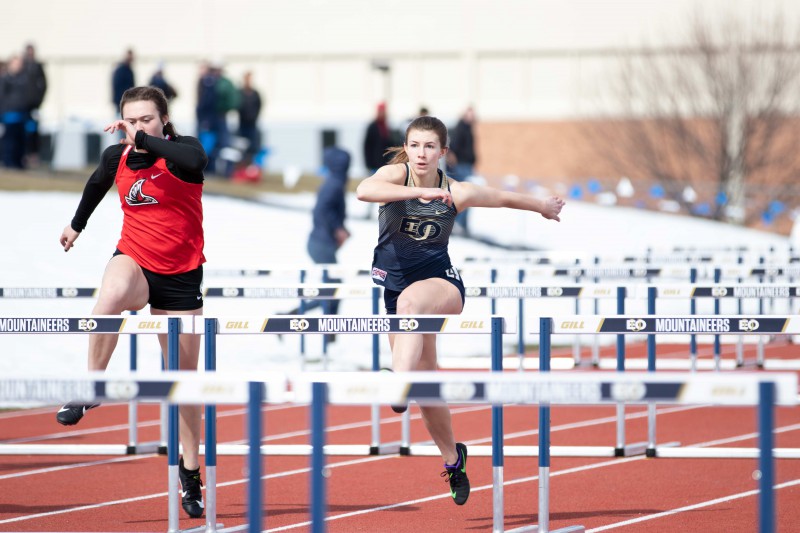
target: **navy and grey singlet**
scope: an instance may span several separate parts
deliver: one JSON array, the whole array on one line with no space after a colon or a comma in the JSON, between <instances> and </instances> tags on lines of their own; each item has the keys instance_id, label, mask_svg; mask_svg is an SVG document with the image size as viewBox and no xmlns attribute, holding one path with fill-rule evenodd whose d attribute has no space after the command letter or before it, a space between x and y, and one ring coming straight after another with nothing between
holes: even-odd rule
<instances>
[{"instance_id":1,"label":"navy and grey singlet","mask_svg":"<svg viewBox=\"0 0 800 533\"><path fill-rule=\"evenodd\" d=\"M455 205L449 206L440 199L424 202L418 199L412 199L391 202L381 205L379 209L379 240L374 252L372 268L372 278L375 283L396 291L401 291L414 282L421 280L439 276L452 267L448 251L448 243L457 212ZM439 169L440 188L449 190L449 182ZM406 164L406 186L412 186L410 167Z\"/></svg>"}]
</instances>

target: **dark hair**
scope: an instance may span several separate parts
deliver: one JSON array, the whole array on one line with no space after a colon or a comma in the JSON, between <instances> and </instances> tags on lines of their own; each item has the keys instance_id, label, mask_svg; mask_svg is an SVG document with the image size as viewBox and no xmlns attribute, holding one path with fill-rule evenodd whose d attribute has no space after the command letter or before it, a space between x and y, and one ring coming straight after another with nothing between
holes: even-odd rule
<instances>
[{"instance_id":1,"label":"dark hair","mask_svg":"<svg viewBox=\"0 0 800 533\"><path fill-rule=\"evenodd\" d=\"M442 148L447 146L448 133L447 129L443 122L435 117L431 116L420 116L412 121L408 126L405 133L404 144L408 141L409 132L413 130L426 131L433 131L438 137ZM392 154L389 164L404 163L408 161L408 157L404 150L404 146L390 148L385 154Z\"/></svg>"},{"instance_id":2,"label":"dark hair","mask_svg":"<svg viewBox=\"0 0 800 533\"><path fill-rule=\"evenodd\" d=\"M169 115L168 108L168 101L166 96L162 89L156 87L146 86L140 86L127 89L123 94L119 105L120 115L121 116L124 105L130 102L141 101L150 101L154 103L158 111L160 120ZM171 122L166 122L162 130L164 135L174 139L177 135L174 126Z\"/></svg>"}]
</instances>

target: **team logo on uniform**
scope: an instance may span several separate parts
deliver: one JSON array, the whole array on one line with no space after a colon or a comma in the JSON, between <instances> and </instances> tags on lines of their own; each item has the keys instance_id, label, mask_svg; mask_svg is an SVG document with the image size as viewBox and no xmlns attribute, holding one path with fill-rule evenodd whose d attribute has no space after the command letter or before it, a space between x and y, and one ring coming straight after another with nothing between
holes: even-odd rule
<instances>
[{"instance_id":1,"label":"team logo on uniform","mask_svg":"<svg viewBox=\"0 0 800 533\"><path fill-rule=\"evenodd\" d=\"M374 267L372 269L372 278L382 280L380 281L385 281L387 276L387 272L381 269Z\"/></svg>"},{"instance_id":2,"label":"team logo on uniform","mask_svg":"<svg viewBox=\"0 0 800 533\"><path fill-rule=\"evenodd\" d=\"M159 203L154 197L144 194L142 190L142 186L146 182L146 178L143 178L136 181L131 187L125 198L126 203L131 206L156 204Z\"/></svg>"},{"instance_id":3,"label":"team logo on uniform","mask_svg":"<svg viewBox=\"0 0 800 533\"><path fill-rule=\"evenodd\" d=\"M416 240L423 240L435 238L443 231L437 222L430 220L422 220L410 218L403 218L401 223L400 230L401 232L409 235Z\"/></svg>"}]
</instances>

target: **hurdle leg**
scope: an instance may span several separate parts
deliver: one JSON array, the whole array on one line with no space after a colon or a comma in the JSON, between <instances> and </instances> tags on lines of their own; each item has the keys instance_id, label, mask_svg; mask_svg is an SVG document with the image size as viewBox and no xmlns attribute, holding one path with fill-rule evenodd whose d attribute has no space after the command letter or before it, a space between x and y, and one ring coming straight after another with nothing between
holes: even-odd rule
<instances>
[{"instance_id":1,"label":"hurdle leg","mask_svg":"<svg viewBox=\"0 0 800 533\"><path fill-rule=\"evenodd\" d=\"M402 414L401 423L401 441L399 451L400 455L410 455L410 403L409 408Z\"/></svg>"},{"instance_id":2,"label":"hurdle leg","mask_svg":"<svg viewBox=\"0 0 800 533\"><path fill-rule=\"evenodd\" d=\"M774 426L774 412L775 384L770 382L760 382L759 387L758 420L758 430L760 446L758 466L760 475L759 482L759 533L773 533L775 529L774 475L774 459L773 454L774 438L773 434Z\"/></svg>"},{"instance_id":3,"label":"hurdle leg","mask_svg":"<svg viewBox=\"0 0 800 533\"><path fill-rule=\"evenodd\" d=\"M744 364L744 345L742 336L738 336L736 346L736 366L741 368Z\"/></svg>"},{"instance_id":4,"label":"hurdle leg","mask_svg":"<svg viewBox=\"0 0 800 533\"><path fill-rule=\"evenodd\" d=\"M325 529L326 502L325 471L325 455L324 451L325 439L325 409L327 398L327 383L312 383L311 429L312 448L311 467L311 533L324 533Z\"/></svg>"},{"instance_id":5,"label":"hurdle leg","mask_svg":"<svg viewBox=\"0 0 800 533\"><path fill-rule=\"evenodd\" d=\"M169 406L167 451L168 459L168 533L175 533L179 531L179 435L178 429L179 408L176 404ZM179 370L179 341L180 319L176 318L168 318L168 370Z\"/></svg>"},{"instance_id":6,"label":"hurdle leg","mask_svg":"<svg viewBox=\"0 0 800 533\"><path fill-rule=\"evenodd\" d=\"M261 441L262 432L261 405L264 395L264 384L256 382L249 382L249 399L247 413L247 421L249 448L248 455L248 501L247 505L248 529L249 533L261 533L263 526L262 500L263 502L261 474L262 470Z\"/></svg>"}]
</instances>

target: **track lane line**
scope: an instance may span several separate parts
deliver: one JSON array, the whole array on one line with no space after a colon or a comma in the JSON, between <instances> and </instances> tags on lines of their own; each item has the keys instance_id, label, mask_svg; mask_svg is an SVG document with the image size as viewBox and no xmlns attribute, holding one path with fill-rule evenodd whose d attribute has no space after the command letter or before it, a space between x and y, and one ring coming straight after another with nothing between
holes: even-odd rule
<instances>
[{"instance_id":1,"label":"track lane line","mask_svg":"<svg viewBox=\"0 0 800 533\"><path fill-rule=\"evenodd\" d=\"M586 530L586 533L594 533L613 529L656 519L667 517L681 513L708 507L727 502L748 497L757 496L760 490L752 490L727 496L661 512L620 522ZM800 485L800 479L793 480L772 486L776 490Z\"/></svg>"},{"instance_id":2,"label":"track lane line","mask_svg":"<svg viewBox=\"0 0 800 533\"><path fill-rule=\"evenodd\" d=\"M54 516L63 514L107 507L158 498L167 497L167 492L153 494L105 502L66 509L16 517L10 519L0 520L0 524L4 524ZM327 517L326 521L335 520L377 512L389 509L402 507L451 497L449 491L441 494L379 507L360 510ZM582 472L610 466L622 465L635 461L649 459L642 455L633 457L617 458L607 461L560 470L549 474L553 477ZM340 468L348 466L399 458L397 454L382 456L376 456L337 462L325 466L328 468ZM261 477L262 481L310 473L310 466L287 471L270 474ZM535 475L503 482L503 487L536 481L540 478ZM244 484L249 481L245 478L216 484L218 489ZM283 531L308 526L310 522L306 521L301 523L291 524L267 531ZM748 433L737 437L731 437L725 440L729 442L736 440L744 440L752 438L752 434ZM800 428L800 424L776 428L776 431L788 431ZM471 492L478 492L492 489L492 484L472 488ZM716 440L696 444L692 446L701 447L710 446L720 442ZM234 528L226 529L219 531L241 531L247 527L234 526ZM477 441L467 441L468 445L474 445ZM145 456L136 456L131 459L139 459Z\"/></svg>"}]
</instances>

